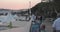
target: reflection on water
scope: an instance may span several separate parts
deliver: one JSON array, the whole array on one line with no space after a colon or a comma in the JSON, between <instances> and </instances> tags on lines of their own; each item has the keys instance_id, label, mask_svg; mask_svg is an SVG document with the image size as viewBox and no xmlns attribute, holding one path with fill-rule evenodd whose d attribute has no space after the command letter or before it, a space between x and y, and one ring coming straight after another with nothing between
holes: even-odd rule
<instances>
[{"instance_id":1,"label":"reflection on water","mask_svg":"<svg viewBox=\"0 0 60 32\"><path fill-rule=\"evenodd\" d=\"M0 24L2 23L2 24L7 22L8 20L8 22L11 21L16 20L14 18L18 16L9 14L6 16L2 15L1 17L0 15ZM5 30L9 28L4 26L5 25L1 26L1 24L0 26L0 30Z\"/></svg>"},{"instance_id":2,"label":"reflection on water","mask_svg":"<svg viewBox=\"0 0 60 32\"><path fill-rule=\"evenodd\" d=\"M24 16L18 17L17 15L13 15L9 13L7 16L0 16L0 24L2 22L3 23L11 21L16 21L16 19L26 19L26 17ZM0 26L0 30L4 30L9 29L8 27Z\"/></svg>"},{"instance_id":3,"label":"reflection on water","mask_svg":"<svg viewBox=\"0 0 60 32\"><path fill-rule=\"evenodd\" d=\"M0 16L0 21L4 22L12 20L14 20L14 16L10 14L6 15L8 16L2 16L4 15Z\"/></svg>"},{"instance_id":4,"label":"reflection on water","mask_svg":"<svg viewBox=\"0 0 60 32\"><path fill-rule=\"evenodd\" d=\"M6 30L10 28L6 27L0 27L0 32L2 30Z\"/></svg>"},{"instance_id":5,"label":"reflection on water","mask_svg":"<svg viewBox=\"0 0 60 32\"><path fill-rule=\"evenodd\" d=\"M0 22L4 22L11 21L16 21L16 19L27 20L29 20L29 16L28 15L26 19L26 16L22 16L18 17L17 15L8 14L7 16L0 16Z\"/></svg>"}]
</instances>

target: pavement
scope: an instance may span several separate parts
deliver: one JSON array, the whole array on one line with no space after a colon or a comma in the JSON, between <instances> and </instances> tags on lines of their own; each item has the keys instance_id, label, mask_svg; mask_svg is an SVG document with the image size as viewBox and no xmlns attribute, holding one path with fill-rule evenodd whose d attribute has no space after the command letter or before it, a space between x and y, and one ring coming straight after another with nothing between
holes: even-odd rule
<instances>
[{"instance_id":1,"label":"pavement","mask_svg":"<svg viewBox=\"0 0 60 32\"><path fill-rule=\"evenodd\" d=\"M30 27L31 25L31 21L27 22L22 22L18 23L23 25L22 26L20 25L20 27L16 28L14 28L6 30L0 31L1 32L29 32ZM46 26L46 30L45 28L46 32L53 32L51 22L50 23L48 19L47 19L43 22ZM17 26L19 26L18 24L17 22ZM16 24L16 23L15 22L15 24Z\"/></svg>"},{"instance_id":2,"label":"pavement","mask_svg":"<svg viewBox=\"0 0 60 32\"><path fill-rule=\"evenodd\" d=\"M15 25L20 26L18 28L14 28L6 30L4 30L0 31L1 32L29 32L31 24L31 21L26 22L26 21L22 22L16 22L12 25L16 26ZM20 25L18 25L18 24L19 24Z\"/></svg>"}]
</instances>

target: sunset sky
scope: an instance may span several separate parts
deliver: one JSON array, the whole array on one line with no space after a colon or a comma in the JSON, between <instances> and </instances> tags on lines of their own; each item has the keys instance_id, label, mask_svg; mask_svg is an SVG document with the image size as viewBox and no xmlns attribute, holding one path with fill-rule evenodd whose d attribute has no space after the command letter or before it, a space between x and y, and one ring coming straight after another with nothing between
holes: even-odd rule
<instances>
[{"instance_id":1,"label":"sunset sky","mask_svg":"<svg viewBox=\"0 0 60 32\"><path fill-rule=\"evenodd\" d=\"M42 1L40 0L0 0L0 8L11 9L25 9L29 8L29 1L31 1L31 7L32 7L38 3Z\"/></svg>"}]
</instances>

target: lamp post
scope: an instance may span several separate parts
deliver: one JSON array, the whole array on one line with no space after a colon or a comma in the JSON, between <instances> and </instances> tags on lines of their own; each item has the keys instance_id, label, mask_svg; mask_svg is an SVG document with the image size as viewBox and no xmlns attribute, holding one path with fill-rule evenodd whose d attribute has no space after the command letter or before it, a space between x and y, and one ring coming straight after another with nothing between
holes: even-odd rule
<instances>
[{"instance_id":1,"label":"lamp post","mask_svg":"<svg viewBox=\"0 0 60 32\"><path fill-rule=\"evenodd\" d=\"M31 9L31 1L29 1L29 19L31 19L31 14L32 16Z\"/></svg>"},{"instance_id":2,"label":"lamp post","mask_svg":"<svg viewBox=\"0 0 60 32\"><path fill-rule=\"evenodd\" d=\"M29 12L31 16L31 1L29 1Z\"/></svg>"}]
</instances>

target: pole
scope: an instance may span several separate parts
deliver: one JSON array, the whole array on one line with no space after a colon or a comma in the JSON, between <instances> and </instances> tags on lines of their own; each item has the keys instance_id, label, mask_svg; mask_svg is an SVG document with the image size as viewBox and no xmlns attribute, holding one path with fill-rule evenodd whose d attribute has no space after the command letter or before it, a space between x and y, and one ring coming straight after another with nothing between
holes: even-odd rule
<instances>
[{"instance_id":1,"label":"pole","mask_svg":"<svg viewBox=\"0 0 60 32\"><path fill-rule=\"evenodd\" d=\"M29 12L31 16L31 1L29 1Z\"/></svg>"},{"instance_id":2,"label":"pole","mask_svg":"<svg viewBox=\"0 0 60 32\"><path fill-rule=\"evenodd\" d=\"M30 20L30 28L29 32L31 32L32 27L31 29L32 26L31 15L31 1L29 1L29 14L30 18L29 16Z\"/></svg>"},{"instance_id":3,"label":"pole","mask_svg":"<svg viewBox=\"0 0 60 32\"><path fill-rule=\"evenodd\" d=\"M31 14L32 16L31 9L31 1L29 1L29 17L30 15L29 19L31 19Z\"/></svg>"}]
</instances>

